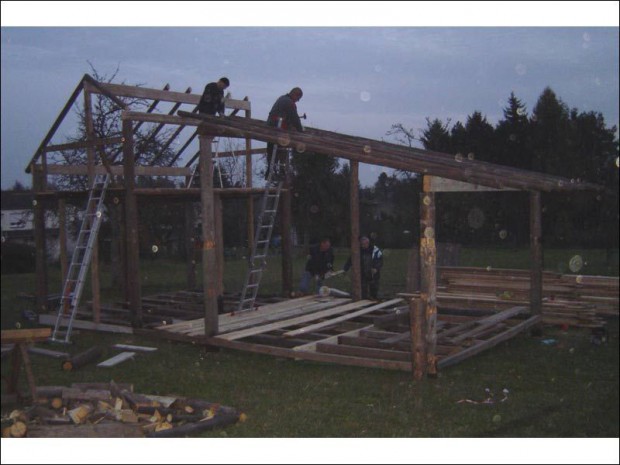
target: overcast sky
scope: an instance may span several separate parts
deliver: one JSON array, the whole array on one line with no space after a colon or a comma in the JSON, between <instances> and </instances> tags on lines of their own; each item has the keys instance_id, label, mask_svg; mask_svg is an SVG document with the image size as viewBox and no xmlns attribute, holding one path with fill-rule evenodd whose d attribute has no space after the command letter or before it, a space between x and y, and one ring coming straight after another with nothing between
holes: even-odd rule
<instances>
[{"instance_id":1,"label":"overcast sky","mask_svg":"<svg viewBox=\"0 0 620 465\"><path fill-rule=\"evenodd\" d=\"M473 111L481 111L493 125L498 122L512 90L530 112L544 88L549 85L567 106L603 114L608 126L618 125L619 75L618 3L612 1L586 11L585 3L559 8L563 16L547 27L530 20L539 15L553 17L544 6L527 5L497 10L474 2L469 9L467 18L479 18L493 9L497 16L468 24L453 18L447 26L441 21L422 23L424 11L411 2L332 7L318 6L263 5L254 17L244 8L244 21L234 22L239 10L232 5L204 6L215 2L163 5L149 1L149 9L160 10L154 22L136 20L143 11L137 6L129 22L142 27L92 27L100 24L119 26L117 15L110 15L109 8L89 8L96 16L88 16L79 8L63 6L74 15L48 20L45 3L16 13L3 2L1 40L1 149L2 189L10 188L17 180L31 186L31 177L23 171L83 74L91 72L89 61L101 75L110 75L120 66L118 80L160 89L168 82L172 90L201 92L205 84L222 76L230 78L233 98L250 97L253 117L264 119L275 99L297 85L305 91L298 112L307 114L306 125L380 140L395 122L420 131L426 126L425 117L464 122ZM362 182L373 183L381 169L364 166ZM52 143L61 143L72 128L64 126ZM179 27L174 13L182 12L188 25ZM345 12L362 15L359 28ZM430 10L431 18L441 17L441 11ZM520 17L515 26L505 18ZM63 2L48 2L62 10ZM338 27L314 27L322 25L342 24ZM387 11L388 20L380 21Z\"/></svg>"}]
</instances>

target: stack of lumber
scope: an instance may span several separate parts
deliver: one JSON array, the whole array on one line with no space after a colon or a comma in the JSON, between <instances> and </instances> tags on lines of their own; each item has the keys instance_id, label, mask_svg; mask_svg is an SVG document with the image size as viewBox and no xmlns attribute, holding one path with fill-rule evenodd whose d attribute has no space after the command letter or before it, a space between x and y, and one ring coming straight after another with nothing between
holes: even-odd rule
<instances>
[{"instance_id":1,"label":"stack of lumber","mask_svg":"<svg viewBox=\"0 0 620 465\"><path fill-rule=\"evenodd\" d=\"M245 419L245 415L232 408L198 399L144 395L133 392L133 386L129 384L111 383L73 383L71 387L55 386L37 387L37 401L31 406L22 410L14 410L6 417L2 418L2 437L182 437L218 427L226 426Z\"/></svg>"},{"instance_id":2,"label":"stack of lumber","mask_svg":"<svg viewBox=\"0 0 620 465\"><path fill-rule=\"evenodd\" d=\"M439 272L437 297L439 307L443 309L460 309L501 311L516 305L529 306L530 278L530 270L498 269L466 267L440 267ZM543 304L542 308L543 324L563 324L580 327L599 327L605 324L603 316L618 315L619 302L618 293L618 277L564 275L545 271L543 275Z\"/></svg>"}]
</instances>

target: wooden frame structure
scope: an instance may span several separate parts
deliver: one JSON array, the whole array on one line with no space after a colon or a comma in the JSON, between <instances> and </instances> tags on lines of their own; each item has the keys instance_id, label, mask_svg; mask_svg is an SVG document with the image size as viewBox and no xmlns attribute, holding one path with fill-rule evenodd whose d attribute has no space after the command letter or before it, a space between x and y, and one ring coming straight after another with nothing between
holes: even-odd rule
<instances>
[{"instance_id":1,"label":"wooden frame structure","mask_svg":"<svg viewBox=\"0 0 620 465\"><path fill-rule=\"evenodd\" d=\"M61 208L64 197L75 194L48 191L47 176L63 174L87 174L91 181L96 173L107 172L123 177L125 264L125 295L134 328L141 328L143 320L139 270L137 212L138 199L147 196L200 200L202 217L203 299L204 316L200 332L204 341L223 346L240 345L225 332L226 316L218 316L217 298L222 292L222 261L221 200L226 195L248 196L248 243L253 241L253 216L251 196L263 191L252 187L252 155L264 151L252 149L252 140L271 142L297 150L320 153L349 160L351 168L350 203L351 219L352 297L355 303L361 301L359 246L359 201L358 184L359 162L419 173L424 179L420 200L420 264L421 286L419 296L408 301L411 325L410 357L416 378L435 373L438 367L449 363L439 356L443 340L439 329L446 326L437 312L437 277L435 231L435 196L437 192L521 190L530 194L531 265L529 305L532 316L526 323L512 324L506 334L511 335L540 321L542 295L541 192L602 189L597 185L474 160L460 156L414 148L307 127L303 133L285 131L267 126L264 121L251 118L250 100L226 100L226 106L234 111L226 118L206 116L197 119L193 114L200 97L189 89L185 93L152 89L99 82L85 74L29 163L26 171L32 174L35 193L35 233L37 248L37 305L42 310L47 300L47 274L45 270L45 233L42 219L51 199L57 199ZM166 148L178 137L184 127L194 132L167 167L136 164L140 154L135 152L134 135L137 127L146 123L156 124L158 130L165 126L177 127L174 134L166 143ZM210 176L213 159L212 141L218 136L245 139L246 184L243 188L219 189L214 187ZM122 134L98 140L93 133L91 97L95 94L102 95L112 100L122 112ZM51 140L81 92L84 96L87 138L79 143L50 145ZM200 189L137 189L135 176L191 176L190 166L198 158L202 181ZM83 166L50 165L47 160L48 153L69 148L81 148L87 151L87 164ZM282 285L285 295L292 290L292 245L288 234L283 234L282 253ZM282 231L291 231L291 199L290 186L286 180L281 207ZM95 327L100 321L97 253L92 262L93 313ZM196 136L199 142L199 152L181 167L177 165L183 152ZM124 103L123 98L145 99L151 103L146 112L134 111ZM153 112L160 102L174 103L173 108L166 114ZM108 158L101 148L120 144L116 157ZM485 329L499 321L492 320L481 323ZM501 321L515 316L502 313ZM246 112L244 117L234 116L240 111ZM182 105L189 107L190 111L181 110Z\"/></svg>"}]
</instances>

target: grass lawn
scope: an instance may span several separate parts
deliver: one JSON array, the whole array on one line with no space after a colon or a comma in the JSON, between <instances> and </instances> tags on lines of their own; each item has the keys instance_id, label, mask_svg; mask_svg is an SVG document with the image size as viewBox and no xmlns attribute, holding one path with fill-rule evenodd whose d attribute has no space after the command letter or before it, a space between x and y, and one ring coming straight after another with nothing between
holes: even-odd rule
<instances>
[{"instance_id":1,"label":"grass lawn","mask_svg":"<svg viewBox=\"0 0 620 465\"><path fill-rule=\"evenodd\" d=\"M619 378L618 318L608 322L609 340L601 346L593 345L587 330L546 327L540 339L523 334L491 350L441 372L438 378L415 383L409 373L341 366L277 358L228 350L207 352L201 347L134 336L74 332L73 344L65 349L74 353L96 344L102 345L110 356L115 353L109 345L120 343L155 346L160 349L156 353L139 354L135 359L107 369L88 366L74 372L62 372L58 360L32 355L36 382L41 385L68 385L74 382L115 380L134 384L136 392L197 397L238 408L248 414L248 421L225 429L204 433L207 438L593 438L619 438ZM34 292L34 275L2 275L2 329L29 325L20 318L20 311L29 305L18 297L19 292ZM184 288L185 264L160 260L142 262L143 295L164 290L177 290ZM463 251L461 265L520 268L523 263L506 251ZM403 272L408 251L387 252L382 288L385 295L405 282ZM587 258L589 270L583 274L614 274L608 270L618 271L617 252L614 264L606 264L604 253L584 251L551 251L554 260L567 261L577 253ZM242 260L226 263L225 286L233 293L243 267ZM279 292L279 266L264 278L264 292ZM504 402L477 404L460 400L481 401L487 397L487 387L498 400L505 388L509 391ZM302 257L295 262L295 277L299 276L304 261ZM348 276L340 281L332 286L347 290ZM337 254L336 265L341 266L347 256L346 252ZM105 288L104 301L116 293ZM543 344L544 339L555 339L554 345ZM60 283L57 274L49 281Z\"/></svg>"}]
</instances>

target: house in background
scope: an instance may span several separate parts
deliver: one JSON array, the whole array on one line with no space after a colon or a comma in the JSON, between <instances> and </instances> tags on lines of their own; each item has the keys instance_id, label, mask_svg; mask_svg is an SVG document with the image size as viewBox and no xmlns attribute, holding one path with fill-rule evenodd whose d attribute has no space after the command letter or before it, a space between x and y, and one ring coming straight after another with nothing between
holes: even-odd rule
<instances>
[{"instance_id":1,"label":"house in background","mask_svg":"<svg viewBox=\"0 0 620 465\"><path fill-rule=\"evenodd\" d=\"M33 221L34 217L33 202L34 197L32 191L22 190L15 190L11 191L2 191L1 198L1 237L3 247L10 243L22 243L34 246L34 225ZM45 222L47 237L49 244L50 258L54 259L58 258L59 245L58 241L59 231L58 217L51 212L47 212Z\"/></svg>"}]
</instances>

